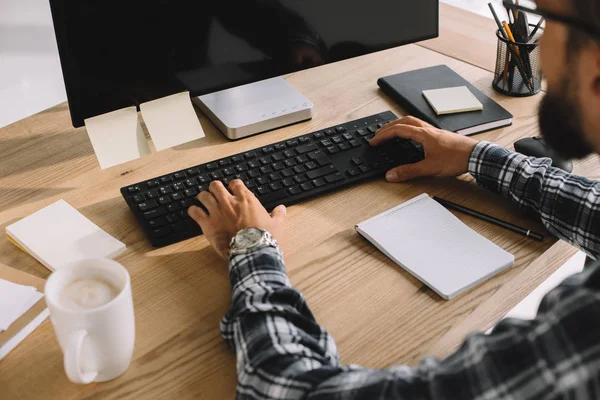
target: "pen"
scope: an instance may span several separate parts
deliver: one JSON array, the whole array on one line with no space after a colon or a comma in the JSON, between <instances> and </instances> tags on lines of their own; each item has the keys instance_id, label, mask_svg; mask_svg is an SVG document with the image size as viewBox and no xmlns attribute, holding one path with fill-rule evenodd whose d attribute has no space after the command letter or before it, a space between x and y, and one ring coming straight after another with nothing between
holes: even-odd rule
<instances>
[{"instance_id":1,"label":"pen","mask_svg":"<svg viewBox=\"0 0 600 400\"><path fill-rule=\"evenodd\" d=\"M544 241L544 236L540 234L513 224L493 217L449 201L434 196L433 199L443 206L449 209L453 209L472 216L486 221L520 234L538 241Z\"/></svg>"},{"instance_id":2,"label":"pen","mask_svg":"<svg viewBox=\"0 0 600 400\"><path fill-rule=\"evenodd\" d=\"M512 46L517 58L515 61L519 70L520 70L524 82L528 88L532 91L534 90L531 83L522 59L520 49L516 46ZM514 37L510 28L504 20L502 23L508 37L508 40L513 43L516 43Z\"/></svg>"},{"instance_id":3,"label":"pen","mask_svg":"<svg viewBox=\"0 0 600 400\"><path fill-rule=\"evenodd\" d=\"M544 22L544 18L541 18L537 25L535 27L531 34L530 33L529 40L532 40L535 36L535 35L540 28L543 22Z\"/></svg>"}]
</instances>

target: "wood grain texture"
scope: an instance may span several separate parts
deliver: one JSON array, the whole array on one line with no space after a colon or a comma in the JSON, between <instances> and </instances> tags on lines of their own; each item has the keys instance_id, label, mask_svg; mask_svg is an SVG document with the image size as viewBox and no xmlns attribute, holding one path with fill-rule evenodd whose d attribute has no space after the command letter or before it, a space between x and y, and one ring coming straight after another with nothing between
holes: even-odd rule
<instances>
[{"instance_id":1,"label":"wood grain texture","mask_svg":"<svg viewBox=\"0 0 600 400\"><path fill-rule=\"evenodd\" d=\"M0 391L2 399L48 398L134 399L143 398L232 398L235 390L235 358L220 338L218 323L230 304L230 290L226 265L216 257L202 236L161 249L150 248L117 190L122 186L249 149L389 109L402 116L403 111L379 91L375 81L381 76L445 63L512 112L515 125L477 137L510 147L516 139L537 134L537 108L541 96L519 99L504 97L491 90L491 72L414 44L290 75L286 79L316 104L313 120L235 142L228 142L203 115L199 116L207 137L101 172L84 128L72 129L66 103L0 129L0 229L62 197L103 229L127 245L127 251L116 259L131 273L136 319L136 342L133 363L123 376L111 382L81 386L68 383L62 367L62 355L49 322L44 323L0 363ZM522 216L513 204L477 187L468 175L457 179L426 179L407 184L392 185L379 180L356 186L290 207L283 247L292 283L303 291L318 320L335 336L343 361L380 368L399 363L416 364L425 353L443 356L451 352L469 331L486 329L575 253L573 248L550 237L539 243L463 215L457 217L516 256L515 267L450 302L442 300L359 237L353 225L421 193L437 195L543 232L543 226ZM0 262L44 278L50 271L16 248L2 235L0 239ZM600 176L597 156L578 163L574 172L595 178Z\"/></svg>"}]
</instances>

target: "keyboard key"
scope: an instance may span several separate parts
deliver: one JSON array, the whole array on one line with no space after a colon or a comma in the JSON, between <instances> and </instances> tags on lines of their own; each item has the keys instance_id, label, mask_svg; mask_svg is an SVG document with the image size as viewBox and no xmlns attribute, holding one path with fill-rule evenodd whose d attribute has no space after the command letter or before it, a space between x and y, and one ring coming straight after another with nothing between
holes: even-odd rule
<instances>
[{"instance_id":1,"label":"keyboard key","mask_svg":"<svg viewBox=\"0 0 600 400\"><path fill-rule=\"evenodd\" d=\"M343 126L338 126L337 128L336 126L336 130L338 133L342 133L346 131L346 128Z\"/></svg>"},{"instance_id":2,"label":"keyboard key","mask_svg":"<svg viewBox=\"0 0 600 400\"><path fill-rule=\"evenodd\" d=\"M273 191L275 191L283 188L283 187L279 182L276 182L269 184L270 189Z\"/></svg>"},{"instance_id":3,"label":"keyboard key","mask_svg":"<svg viewBox=\"0 0 600 400\"><path fill-rule=\"evenodd\" d=\"M259 159L260 163L263 165L267 165L272 163L273 161L270 156L266 156Z\"/></svg>"},{"instance_id":4,"label":"keyboard key","mask_svg":"<svg viewBox=\"0 0 600 400\"><path fill-rule=\"evenodd\" d=\"M167 222L172 223L179 221L180 219L179 215L176 213L172 213L174 214L168 214L166 218Z\"/></svg>"},{"instance_id":5,"label":"keyboard key","mask_svg":"<svg viewBox=\"0 0 600 400\"><path fill-rule=\"evenodd\" d=\"M295 156L295 155L294 151L290 150L287 150L283 152L283 155L287 158L291 158Z\"/></svg>"},{"instance_id":6,"label":"keyboard key","mask_svg":"<svg viewBox=\"0 0 600 400\"><path fill-rule=\"evenodd\" d=\"M235 172L234 168L225 168L224 167L223 172L225 176L230 176L235 174Z\"/></svg>"},{"instance_id":7,"label":"keyboard key","mask_svg":"<svg viewBox=\"0 0 600 400\"><path fill-rule=\"evenodd\" d=\"M313 135L314 138L317 139L322 139L326 136L325 135L323 132L315 132Z\"/></svg>"},{"instance_id":8,"label":"keyboard key","mask_svg":"<svg viewBox=\"0 0 600 400\"><path fill-rule=\"evenodd\" d=\"M150 220L161 216L167 213L163 207L159 207L146 212L143 215L146 220Z\"/></svg>"},{"instance_id":9,"label":"keyboard key","mask_svg":"<svg viewBox=\"0 0 600 400\"><path fill-rule=\"evenodd\" d=\"M316 151L308 154L309 159L316 161L320 166L328 165L331 163L329 157L326 156L320 149Z\"/></svg>"},{"instance_id":10,"label":"keyboard key","mask_svg":"<svg viewBox=\"0 0 600 400\"><path fill-rule=\"evenodd\" d=\"M219 171L218 171L210 173L210 176L212 180L219 180L224 178L223 174Z\"/></svg>"},{"instance_id":11,"label":"keyboard key","mask_svg":"<svg viewBox=\"0 0 600 400\"><path fill-rule=\"evenodd\" d=\"M173 184L172 187L173 191L181 191L185 189L185 184L182 182L178 182L180 183Z\"/></svg>"},{"instance_id":12,"label":"keyboard key","mask_svg":"<svg viewBox=\"0 0 600 400\"><path fill-rule=\"evenodd\" d=\"M179 192L178 192L171 195L172 200L177 201L177 200L181 200L185 197Z\"/></svg>"},{"instance_id":13,"label":"keyboard key","mask_svg":"<svg viewBox=\"0 0 600 400\"><path fill-rule=\"evenodd\" d=\"M274 145L275 149L278 150L282 150L286 148L286 145L283 143L278 143Z\"/></svg>"},{"instance_id":14,"label":"keyboard key","mask_svg":"<svg viewBox=\"0 0 600 400\"><path fill-rule=\"evenodd\" d=\"M326 176L325 179L327 182L328 183L332 183L344 180L345 179L343 175L339 172L337 172L337 173Z\"/></svg>"},{"instance_id":15,"label":"keyboard key","mask_svg":"<svg viewBox=\"0 0 600 400\"><path fill-rule=\"evenodd\" d=\"M284 158L285 157L281 154L279 153L272 155L272 159L275 161L282 161Z\"/></svg>"},{"instance_id":16,"label":"keyboard key","mask_svg":"<svg viewBox=\"0 0 600 400\"><path fill-rule=\"evenodd\" d=\"M228 159L218 160L218 165L221 167L223 167L231 165L231 161Z\"/></svg>"},{"instance_id":17,"label":"keyboard key","mask_svg":"<svg viewBox=\"0 0 600 400\"><path fill-rule=\"evenodd\" d=\"M146 197L149 199L153 199L158 197L160 196L157 190L151 190L146 193Z\"/></svg>"},{"instance_id":18,"label":"keyboard key","mask_svg":"<svg viewBox=\"0 0 600 400\"><path fill-rule=\"evenodd\" d=\"M173 181L173 180L172 176L165 176L160 178L160 182L164 184L169 182Z\"/></svg>"},{"instance_id":19,"label":"keyboard key","mask_svg":"<svg viewBox=\"0 0 600 400\"><path fill-rule=\"evenodd\" d=\"M290 169L283 169L285 170L281 171L283 176L286 177L290 177L294 175L294 172Z\"/></svg>"},{"instance_id":20,"label":"keyboard key","mask_svg":"<svg viewBox=\"0 0 600 400\"><path fill-rule=\"evenodd\" d=\"M267 165L260 168L261 175L262 174L268 174L272 172L273 172L273 170L270 165Z\"/></svg>"},{"instance_id":21,"label":"keyboard key","mask_svg":"<svg viewBox=\"0 0 600 400\"><path fill-rule=\"evenodd\" d=\"M190 197L195 197L198 193L198 191L194 188L188 188L190 189L186 189L184 193L185 193L185 196Z\"/></svg>"},{"instance_id":22,"label":"keyboard key","mask_svg":"<svg viewBox=\"0 0 600 400\"><path fill-rule=\"evenodd\" d=\"M132 186L127 189L128 193L132 194L140 191L140 190L139 186L135 185L137 186Z\"/></svg>"},{"instance_id":23,"label":"keyboard key","mask_svg":"<svg viewBox=\"0 0 600 400\"><path fill-rule=\"evenodd\" d=\"M176 178L174 179L183 179L187 177L187 176L185 172L177 172L172 175Z\"/></svg>"},{"instance_id":24,"label":"keyboard key","mask_svg":"<svg viewBox=\"0 0 600 400\"><path fill-rule=\"evenodd\" d=\"M204 191L208 191L209 190L208 185L199 185L197 188L197 189L199 193Z\"/></svg>"},{"instance_id":25,"label":"keyboard key","mask_svg":"<svg viewBox=\"0 0 600 400\"><path fill-rule=\"evenodd\" d=\"M366 131L362 129L358 129L357 132L357 133L359 136L363 136L363 137L368 135L369 133Z\"/></svg>"},{"instance_id":26,"label":"keyboard key","mask_svg":"<svg viewBox=\"0 0 600 400\"><path fill-rule=\"evenodd\" d=\"M165 205L171 203L171 198L168 196L163 196L158 198L158 202L162 205Z\"/></svg>"},{"instance_id":27,"label":"keyboard key","mask_svg":"<svg viewBox=\"0 0 600 400\"><path fill-rule=\"evenodd\" d=\"M293 168L294 172L299 173L305 172L306 170L306 168L302 165L298 165Z\"/></svg>"},{"instance_id":28,"label":"keyboard key","mask_svg":"<svg viewBox=\"0 0 600 400\"><path fill-rule=\"evenodd\" d=\"M154 208L158 206L157 202L155 200L152 200L138 204L140 211L146 211Z\"/></svg>"},{"instance_id":29,"label":"keyboard key","mask_svg":"<svg viewBox=\"0 0 600 400\"><path fill-rule=\"evenodd\" d=\"M257 170L252 170L248 172L248 176L252 178L256 178L260 176L261 175L259 171Z\"/></svg>"},{"instance_id":30,"label":"keyboard key","mask_svg":"<svg viewBox=\"0 0 600 400\"><path fill-rule=\"evenodd\" d=\"M276 172L269 175L269 179L272 181L277 181L282 179L283 177L281 173L277 172Z\"/></svg>"},{"instance_id":31,"label":"keyboard key","mask_svg":"<svg viewBox=\"0 0 600 400\"><path fill-rule=\"evenodd\" d=\"M263 195L269 193L270 190L269 189L267 186L258 186L256 190L258 194Z\"/></svg>"},{"instance_id":32,"label":"keyboard key","mask_svg":"<svg viewBox=\"0 0 600 400\"><path fill-rule=\"evenodd\" d=\"M294 179L297 183L301 183L306 181L307 180L306 175L302 174L300 175L296 175L294 178Z\"/></svg>"},{"instance_id":33,"label":"keyboard key","mask_svg":"<svg viewBox=\"0 0 600 400\"><path fill-rule=\"evenodd\" d=\"M360 174L360 172L356 169L352 168L354 169L351 169L347 170L347 174L351 177L353 177Z\"/></svg>"},{"instance_id":34,"label":"keyboard key","mask_svg":"<svg viewBox=\"0 0 600 400\"><path fill-rule=\"evenodd\" d=\"M332 165L327 165L329 166L322 167L318 169L311 171L310 170L307 174L308 179L313 179L333 173L337 171L335 167Z\"/></svg>"},{"instance_id":35,"label":"keyboard key","mask_svg":"<svg viewBox=\"0 0 600 400\"><path fill-rule=\"evenodd\" d=\"M167 194L172 192L172 189L170 187L166 186L165 187L161 187L159 190L159 192L163 195Z\"/></svg>"},{"instance_id":36,"label":"keyboard key","mask_svg":"<svg viewBox=\"0 0 600 400\"><path fill-rule=\"evenodd\" d=\"M167 210L172 213L179 210L181 208L179 203L175 202L176 203L172 203L167 206Z\"/></svg>"},{"instance_id":37,"label":"keyboard key","mask_svg":"<svg viewBox=\"0 0 600 400\"><path fill-rule=\"evenodd\" d=\"M262 196L261 195L259 199L263 204L267 204L278 205L283 200L287 197L286 190L284 189L279 189L281 190L274 191Z\"/></svg>"},{"instance_id":38,"label":"keyboard key","mask_svg":"<svg viewBox=\"0 0 600 400\"><path fill-rule=\"evenodd\" d=\"M346 133L342 135L344 139L348 140L352 140L354 139L353 135L349 133Z\"/></svg>"},{"instance_id":39,"label":"keyboard key","mask_svg":"<svg viewBox=\"0 0 600 400\"><path fill-rule=\"evenodd\" d=\"M244 156L240 155L237 155L232 157L232 161L235 163L239 163L243 161L244 160Z\"/></svg>"},{"instance_id":40,"label":"keyboard key","mask_svg":"<svg viewBox=\"0 0 600 400\"><path fill-rule=\"evenodd\" d=\"M301 184L301 188L305 191L308 191L312 189L313 187L312 183L310 182L305 182Z\"/></svg>"},{"instance_id":41,"label":"keyboard key","mask_svg":"<svg viewBox=\"0 0 600 400\"><path fill-rule=\"evenodd\" d=\"M348 150L352 147L347 143L342 143L337 146L341 149L340 150L346 151L344 150Z\"/></svg>"},{"instance_id":42,"label":"keyboard key","mask_svg":"<svg viewBox=\"0 0 600 400\"><path fill-rule=\"evenodd\" d=\"M248 189L251 189L257 186L256 182L253 180L245 180L244 183Z\"/></svg>"},{"instance_id":43,"label":"keyboard key","mask_svg":"<svg viewBox=\"0 0 600 400\"><path fill-rule=\"evenodd\" d=\"M200 175L197 179L200 184L207 184L211 181L207 175Z\"/></svg>"},{"instance_id":44,"label":"keyboard key","mask_svg":"<svg viewBox=\"0 0 600 400\"><path fill-rule=\"evenodd\" d=\"M299 143L301 144L305 144L310 143L310 138L305 136L306 137L300 137L299 139Z\"/></svg>"},{"instance_id":45,"label":"keyboard key","mask_svg":"<svg viewBox=\"0 0 600 400\"><path fill-rule=\"evenodd\" d=\"M325 147L327 147L332 146L333 142L332 144L331 140L327 139L328 140L323 140L319 143Z\"/></svg>"},{"instance_id":46,"label":"keyboard key","mask_svg":"<svg viewBox=\"0 0 600 400\"><path fill-rule=\"evenodd\" d=\"M207 171L208 170L214 170L218 168L218 165L217 164L213 162L214 163L210 163L206 164Z\"/></svg>"},{"instance_id":47,"label":"keyboard key","mask_svg":"<svg viewBox=\"0 0 600 400\"><path fill-rule=\"evenodd\" d=\"M326 185L327 182L323 178L319 178L314 180L313 179L312 183L316 188L321 187L325 185Z\"/></svg>"},{"instance_id":48,"label":"keyboard key","mask_svg":"<svg viewBox=\"0 0 600 400\"><path fill-rule=\"evenodd\" d=\"M258 160L252 160L248 162L248 167L251 168L256 168L260 167L261 164L260 163Z\"/></svg>"},{"instance_id":49,"label":"keyboard key","mask_svg":"<svg viewBox=\"0 0 600 400\"><path fill-rule=\"evenodd\" d=\"M264 185L270 182L268 177L266 176L262 176L257 179L258 184L263 185Z\"/></svg>"},{"instance_id":50,"label":"keyboard key","mask_svg":"<svg viewBox=\"0 0 600 400\"><path fill-rule=\"evenodd\" d=\"M143 193L139 195L133 196L133 201L136 203L140 203L145 201L146 199Z\"/></svg>"},{"instance_id":51,"label":"keyboard key","mask_svg":"<svg viewBox=\"0 0 600 400\"><path fill-rule=\"evenodd\" d=\"M331 139L333 143L337 144L342 143L343 139L342 138L338 136L335 136Z\"/></svg>"},{"instance_id":52,"label":"keyboard key","mask_svg":"<svg viewBox=\"0 0 600 400\"><path fill-rule=\"evenodd\" d=\"M312 161L311 161L307 163L306 162L305 166L308 170L312 170L318 168L318 164L316 162Z\"/></svg>"},{"instance_id":53,"label":"keyboard key","mask_svg":"<svg viewBox=\"0 0 600 400\"><path fill-rule=\"evenodd\" d=\"M287 178L282 181L282 182L285 187L289 187L294 185L295 184L293 180L289 178Z\"/></svg>"},{"instance_id":54,"label":"keyboard key","mask_svg":"<svg viewBox=\"0 0 600 400\"><path fill-rule=\"evenodd\" d=\"M279 171L286 168L285 164L281 162L277 162L272 165L272 168L277 171Z\"/></svg>"},{"instance_id":55,"label":"keyboard key","mask_svg":"<svg viewBox=\"0 0 600 400\"><path fill-rule=\"evenodd\" d=\"M148 224L151 228L158 228L162 226L166 225L167 222L165 218L161 217L149 221Z\"/></svg>"},{"instance_id":56,"label":"keyboard key","mask_svg":"<svg viewBox=\"0 0 600 400\"><path fill-rule=\"evenodd\" d=\"M368 165L363 165L359 166L359 169L363 172L368 172L372 170L372 168Z\"/></svg>"},{"instance_id":57,"label":"keyboard key","mask_svg":"<svg viewBox=\"0 0 600 400\"><path fill-rule=\"evenodd\" d=\"M329 154L334 154L339 152L338 148L334 146L332 146L325 149L327 150Z\"/></svg>"},{"instance_id":58,"label":"keyboard key","mask_svg":"<svg viewBox=\"0 0 600 400\"><path fill-rule=\"evenodd\" d=\"M302 190L299 186L295 186L288 189L288 193L291 195L296 195L302 192Z\"/></svg>"},{"instance_id":59,"label":"keyboard key","mask_svg":"<svg viewBox=\"0 0 600 400\"><path fill-rule=\"evenodd\" d=\"M305 163L309 161L306 155L299 155L301 156L298 156L294 159L299 163Z\"/></svg>"},{"instance_id":60,"label":"keyboard key","mask_svg":"<svg viewBox=\"0 0 600 400\"><path fill-rule=\"evenodd\" d=\"M294 140L290 140L286 142L286 145L290 147L294 147L298 145L299 143L297 139L292 139Z\"/></svg>"},{"instance_id":61,"label":"keyboard key","mask_svg":"<svg viewBox=\"0 0 600 400\"><path fill-rule=\"evenodd\" d=\"M335 134L335 130L334 130L330 128L331 129L326 129L324 132L325 134L329 136Z\"/></svg>"},{"instance_id":62,"label":"keyboard key","mask_svg":"<svg viewBox=\"0 0 600 400\"><path fill-rule=\"evenodd\" d=\"M243 180L247 179L247 175L244 173L238 173L240 174L236 174L232 177L235 179Z\"/></svg>"},{"instance_id":63,"label":"keyboard key","mask_svg":"<svg viewBox=\"0 0 600 400\"><path fill-rule=\"evenodd\" d=\"M198 186L198 181L194 178L190 178L192 179L188 179L185 181L185 185L188 187Z\"/></svg>"},{"instance_id":64,"label":"keyboard key","mask_svg":"<svg viewBox=\"0 0 600 400\"><path fill-rule=\"evenodd\" d=\"M196 175L200 173L199 169L197 168L189 168L191 169L187 169L186 172L189 175Z\"/></svg>"},{"instance_id":65,"label":"keyboard key","mask_svg":"<svg viewBox=\"0 0 600 400\"><path fill-rule=\"evenodd\" d=\"M353 160L351 160L354 165L360 165L364 164L364 162L361 158L357 157L353 158L351 159Z\"/></svg>"},{"instance_id":66,"label":"keyboard key","mask_svg":"<svg viewBox=\"0 0 600 400\"><path fill-rule=\"evenodd\" d=\"M153 236L156 236L154 237L159 238L167 236L172 232L171 227L170 228L169 224L158 229L153 230Z\"/></svg>"},{"instance_id":67,"label":"keyboard key","mask_svg":"<svg viewBox=\"0 0 600 400\"><path fill-rule=\"evenodd\" d=\"M304 145L299 146L294 150L299 154L304 154L318 149L316 145L312 143L308 144L306 144Z\"/></svg>"},{"instance_id":68,"label":"keyboard key","mask_svg":"<svg viewBox=\"0 0 600 400\"><path fill-rule=\"evenodd\" d=\"M274 152L274 147L272 146L267 146L263 148L262 151L264 154L268 154Z\"/></svg>"},{"instance_id":69,"label":"keyboard key","mask_svg":"<svg viewBox=\"0 0 600 400\"><path fill-rule=\"evenodd\" d=\"M188 198L187 199L181 200L180 203L181 207L185 210L186 210L193 205L194 205L194 199Z\"/></svg>"},{"instance_id":70,"label":"keyboard key","mask_svg":"<svg viewBox=\"0 0 600 400\"><path fill-rule=\"evenodd\" d=\"M154 179L155 180L151 180L147 182L148 187L154 187L159 185L159 184L158 180Z\"/></svg>"},{"instance_id":71,"label":"keyboard key","mask_svg":"<svg viewBox=\"0 0 600 400\"><path fill-rule=\"evenodd\" d=\"M284 161L284 164L289 167L295 166L297 163L295 159L293 158L291 158Z\"/></svg>"},{"instance_id":72,"label":"keyboard key","mask_svg":"<svg viewBox=\"0 0 600 400\"><path fill-rule=\"evenodd\" d=\"M367 128L368 132L373 133L375 133L377 130L377 128L373 126L370 126Z\"/></svg>"},{"instance_id":73,"label":"keyboard key","mask_svg":"<svg viewBox=\"0 0 600 400\"><path fill-rule=\"evenodd\" d=\"M361 145L359 141L355 139L350 141L349 142L352 147L360 147Z\"/></svg>"},{"instance_id":74,"label":"keyboard key","mask_svg":"<svg viewBox=\"0 0 600 400\"><path fill-rule=\"evenodd\" d=\"M256 153L253 151L249 152L244 153L244 157L247 159L252 159L256 157Z\"/></svg>"},{"instance_id":75,"label":"keyboard key","mask_svg":"<svg viewBox=\"0 0 600 400\"><path fill-rule=\"evenodd\" d=\"M238 172L243 172L248 170L248 168L246 164L240 164L235 166L235 170Z\"/></svg>"}]
</instances>

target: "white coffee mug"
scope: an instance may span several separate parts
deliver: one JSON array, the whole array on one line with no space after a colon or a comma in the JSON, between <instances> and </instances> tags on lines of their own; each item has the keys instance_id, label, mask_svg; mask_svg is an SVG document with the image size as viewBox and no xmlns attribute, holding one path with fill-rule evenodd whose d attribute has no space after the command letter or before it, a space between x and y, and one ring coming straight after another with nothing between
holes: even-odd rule
<instances>
[{"instance_id":1,"label":"white coffee mug","mask_svg":"<svg viewBox=\"0 0 600 400\"><path fill-rule=\"evenodd\" d=\"M123 374L129 366L132 358L135 338L135 327L131 285L129 273L121 264L109 259L85 259L61 267L51 274L45 285L45 296L56 335L64 356L64 364L66 375L72 382L84 384L111 380ZM94 308L78 309L66 306L60 297L66 287L74 282L98 278L109 283L117 295L106 303Z\"/></svg>"}]
</instances>

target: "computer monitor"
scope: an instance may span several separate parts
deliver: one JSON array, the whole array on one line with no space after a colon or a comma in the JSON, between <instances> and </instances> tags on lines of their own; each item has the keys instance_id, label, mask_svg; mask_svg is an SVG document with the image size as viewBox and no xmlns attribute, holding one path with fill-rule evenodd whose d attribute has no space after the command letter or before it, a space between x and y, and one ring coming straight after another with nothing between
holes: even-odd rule
<instances>
[{"instance_id":1,"label":"computer monitor","mask_svg":"<svg viewBox=\"0 0 600 400\"><path fill-rule=\"evenodd\" d=\"M84 119L187 90L195 97L279 76L288 73L438 36L439 0L186 0L175 1L163 0L50 0L51 9L73 126L78 127L84 125ZM239 101L240 94L232 95Z\"/></svg>"}]
</instances>

